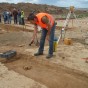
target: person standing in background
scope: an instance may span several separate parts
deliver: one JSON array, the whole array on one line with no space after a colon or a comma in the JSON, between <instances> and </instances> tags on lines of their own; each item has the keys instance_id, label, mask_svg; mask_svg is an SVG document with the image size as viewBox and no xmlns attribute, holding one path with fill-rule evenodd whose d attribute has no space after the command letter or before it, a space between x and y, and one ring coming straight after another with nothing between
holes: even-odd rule
<instances>
[{"instance_id":1,"label":"person standing in background","mask_svg":"<svg viewBox=\"0 0 88 88\"><path fill-rule=\"evenodd\" d=\"M4 24L6 24L7 18L7 11L5 9L3 13Z\"/></svg>"},{"instance_id":2,"label":"person standing in background","mask_svg":"<svg viewBox=\"0 0 88 88\"><path fill-rule=\"evenodd\" d=\"M0 24L1 22L1 13L0 15Z\"/></svg>"},{"instance_id":3,"label":"person standing in background","mask_svg":"<svg viewBox=\"0 0 88 88\"><path fill-rule=\"evenodd\" d=\"M24 20L24 11L21 11L21 24L24 25L25 25Z\"/></svg>"},{"instance_id":4,"label":"person standing in background","mask_svg":"<svg viewBox=\"0 0 88 88\"><path fill-rule=\"evenodd\" d=\"M18 12L14 7L13 11L14 23L15 24L17 24L17 18Z\"/></svg>"},{"instance_id":5,"label":"person standing in background","mask_svg":"<svg viewBox=\"0 0 88 88\"><path fill-rule=\"evenodd\" d=\"M20 26L21 24L21 10L18 10L18 22Z\"/></svg>"},{"instance_id":6,"label":"person standing in background","mask_svg":"<svg viewBox=\"0 0 88 88\"><path fill-rule=\"evenodd\" d=\"M9 11L6 12L7 18L7 24L9 24Z\"/></svg>"},{"instance_id":7,"label":"person standing in background","mask_svg":"<svg viewBox=\"0 0 88 88\"><path fill-rule=\"evenodd\" d=\"M12 13L13 12L9 11L9 24L11 24L12 18Z\"/></svg>"}]
</instances>

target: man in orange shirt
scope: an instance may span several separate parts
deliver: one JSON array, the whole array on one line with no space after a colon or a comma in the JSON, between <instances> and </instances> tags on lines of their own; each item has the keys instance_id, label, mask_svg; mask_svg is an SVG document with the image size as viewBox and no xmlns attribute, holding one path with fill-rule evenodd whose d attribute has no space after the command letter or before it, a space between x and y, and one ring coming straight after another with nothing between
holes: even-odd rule
<instances>
[{"instance_id":1,"label":"man in orange shirt","mask_svg":"<svg viewBox=\"0 0 88 88\"><path fill-rule=\"evenodd\" d=\"M29 13L28 20L29 21L33 24L35 25L35 30L37 30L37 26L40 26L42 29L42 35L40 41L40 45L37 53L33 54L36 56L43 55L45 40L45 39L48 34L49 38L49 51L47 56L45 57L47 58L51 58L53 55L53 48L54 34L56 25L55 27L55 21L52 15L51 15L47 13L39 13L36 15L32 13L30 15ZM36 34L36 31L35 32Z\"/></svg>"}]
</instances>

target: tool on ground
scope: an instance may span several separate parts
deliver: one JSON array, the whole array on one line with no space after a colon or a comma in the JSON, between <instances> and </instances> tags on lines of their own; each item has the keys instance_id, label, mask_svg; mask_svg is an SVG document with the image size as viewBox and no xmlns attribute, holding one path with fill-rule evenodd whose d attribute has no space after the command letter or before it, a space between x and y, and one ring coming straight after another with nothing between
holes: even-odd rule
<instances>
[{"instance_id":1,"label":"tool on ground","mask_svg":"<svg viewBox=\"0 0 88 88\"><path fill-rule=\"evenodd\" d=\"M0 53L0 57L3 58L9 59L10 58L16 55L18 53L14 50L10 50L2 53Z\"/></svg>"}]
</instances>

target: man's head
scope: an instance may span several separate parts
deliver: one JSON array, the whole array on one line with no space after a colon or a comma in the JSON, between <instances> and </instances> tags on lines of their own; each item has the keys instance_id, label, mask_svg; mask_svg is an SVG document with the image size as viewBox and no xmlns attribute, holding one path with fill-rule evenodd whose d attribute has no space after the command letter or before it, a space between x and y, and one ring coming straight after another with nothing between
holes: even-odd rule
<instances>
[{"instance_id":1,"label":"man's head","mask_svg":"<svg viewBox=\"0 0 88 88\"><path fill-rule=\"evenodd\" d=\"M38 19L34 13L30 13L27 19L27 21L31 21L29 22L33 24L39 21L38 20ZM49 20L47 16L46 15L41 18L42 23L47 24L49 23Z\"/></svg>"},{"instance_id":2,"label":"man's head","mask_svg":"<svg viewBox=\"0 0 88 88\"><path fill-rule=\"evenodd\" d=\"M31 23L35 23L35 22L37 18L35 14L34 13L30 13L28 17L27 16L27 21L30 21Z\"/></svg>"},{"instance_id":3,"label":"man's head","mask_svg":"<svg viewBox=\"0 0 88 88\"><path fill-rule=\"evenodd\" d=\"M33 20L36 18L35 11L31 11L33 12L30 12L27 19L28 21Z\"/></svg>"},{"instance_id":4,"label":"man's head","mask_svg":"<svg viewBox=\"0 0 88 88\"><path fill-rule=\"evenodd\" d=\"M33 18L37 18L35 17L37 16L29 14L29 16L27 18L28 21L33 20L35 19Z\"/></svg>"}]
</instances>

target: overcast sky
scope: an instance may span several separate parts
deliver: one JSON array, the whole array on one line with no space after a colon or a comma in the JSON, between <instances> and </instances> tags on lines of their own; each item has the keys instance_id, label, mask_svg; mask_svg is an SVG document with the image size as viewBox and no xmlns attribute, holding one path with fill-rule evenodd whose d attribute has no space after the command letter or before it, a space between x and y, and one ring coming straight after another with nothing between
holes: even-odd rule
<instances>
[{"instance_id":1,"label":"overcast sky","mask_svg":"<svg viewBox=\"0 0 88 88\"><path fill-rule=\"evenodd\" d=\"M39 4L43 4L54 5L62 7L65 7L74 6L78 8L88 8L88 0L0 0L0 3L3 2L16 3L21 2L25 2L26 4L26 2Z\"/></svg>"}]
</instances>

